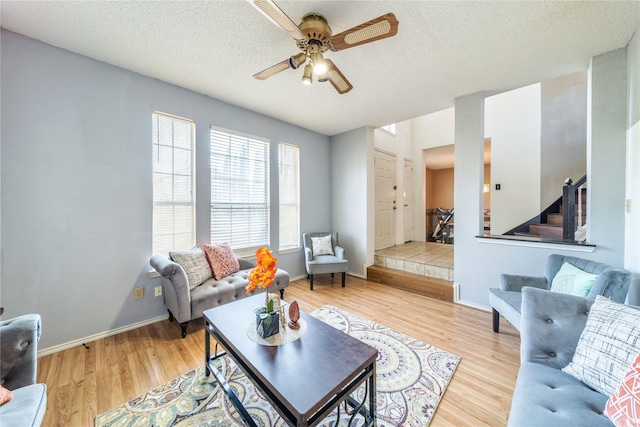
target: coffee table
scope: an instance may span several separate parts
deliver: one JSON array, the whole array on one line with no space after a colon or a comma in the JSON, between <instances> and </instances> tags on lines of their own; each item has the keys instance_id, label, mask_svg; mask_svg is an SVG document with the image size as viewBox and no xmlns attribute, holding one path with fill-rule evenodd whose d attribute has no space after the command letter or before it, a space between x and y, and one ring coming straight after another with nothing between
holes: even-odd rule
<instances>
[{"instance_id":1,"label":"coffee table","mask_svg":"<svg viewBox=\"0 0 640 427\"><path fill-rule=\"evenodd\" d=\"M289 425L300 426L313 426L318 424L337 407L340 415L340 403L345 402L344 409L347 416L363 415L366 426L376 425L376 368L377 350L370 346L301 311L301 318L307 322L307 331L297 340L277 346L260 345L247 336L247 327L251 324L255 325L254 309L264 304L264 295L259 294L204 311L205 327L205 361L208 375L212 373L239 412L246 424L253 427L255 423L213 362L225 354L229 355L268 400ZM364 382L366 390L364 398L359 403L351 394ZM224 350L211 354L211 340L212 336Z\"/></svg>"}]
</instances>

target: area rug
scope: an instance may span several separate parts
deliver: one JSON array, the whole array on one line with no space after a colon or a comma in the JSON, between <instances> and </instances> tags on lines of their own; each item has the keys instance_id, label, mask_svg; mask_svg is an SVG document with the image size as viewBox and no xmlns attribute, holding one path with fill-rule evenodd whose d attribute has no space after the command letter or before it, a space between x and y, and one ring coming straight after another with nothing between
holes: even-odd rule
<instances>
[{"instance_id":1,"label":"area rug","mask_svg":"<svg viewBox=\"0 0 640 427\"><path fill-rule=\"evenodd\" d=\"M327 305L310 314L330 325L355 337L377 349L379 353L376 364L377 406L377 426L428 426L461 358L460 357L337 307ZM95 420L95 427L132 427L240 426L244 425L231 402L212 376L206 377L203 365L141 396L97 416ZM284 421L230 358L224 356L215 362L258 426L271 427L287 426ZM321 426L332 426L336 417L332 414L322 421ZM358 416L351 425L358 426L363 424L363 418ZM361 401L364 392L363 385L356 393ZM340 422L340 426L348 424L343 412Z\"/></svg>"}]
</instances>

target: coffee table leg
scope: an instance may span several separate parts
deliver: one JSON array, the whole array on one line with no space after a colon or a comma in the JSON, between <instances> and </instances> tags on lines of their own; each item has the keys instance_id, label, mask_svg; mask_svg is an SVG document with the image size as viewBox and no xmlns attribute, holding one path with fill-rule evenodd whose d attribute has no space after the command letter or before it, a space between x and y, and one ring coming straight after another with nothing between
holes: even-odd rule
<instances>
[{"instance_id":1,"label":"coffee table leg","mask_svg":"<svg viewBox=\"0 0 640 427\"><path fill-rule=\"evenodd\" d=\"M209 376L211 372L209 368L210 354L210 339L209 326L208 322L205 322L205 327L204 331L205 337L205 372L207 377Z\"/></svg>"},{"instance_id":2,"label":"coffee table leg","mask_svg":"<svg viewBox=\"0 0 640 427\"><path fill-rule=\"evenodd\" d=\"M369 425L375 426L376 424L377 413L376 402L376 363L374 360L372 368L373 371L371 376L369 379L369 385L368 389L369 397L369 421L368 419Z\"/></svg>"}]
</instances>

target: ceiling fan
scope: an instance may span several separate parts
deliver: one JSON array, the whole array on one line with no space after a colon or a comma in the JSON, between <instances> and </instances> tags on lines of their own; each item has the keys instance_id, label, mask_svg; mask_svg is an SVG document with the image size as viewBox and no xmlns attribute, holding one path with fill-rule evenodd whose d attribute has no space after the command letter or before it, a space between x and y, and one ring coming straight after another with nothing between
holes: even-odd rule
<instances>
[{"instance_id":1,"label":"ceiling fan","mask_svg":"<svg viewBox=\"0 0 640 427\"><path fill-rule=\"evenodd\" d=\"M302 82L306 84L312 84L314 74L319 82L329 81L340 94L348 93L353 87L347 79L331 60L322 56L327 50L339 51L396 35L398 28L398 21L393 13L388 13L357 26L334 35L326 19L318 13L308 13L302 19L298 26L271 0L247 0L259 11L273 23L293 38L301 52L254 75L256 79L263 80L289 68L297 69L308 61L304 68Z\"/></svg>"}]
</instances>

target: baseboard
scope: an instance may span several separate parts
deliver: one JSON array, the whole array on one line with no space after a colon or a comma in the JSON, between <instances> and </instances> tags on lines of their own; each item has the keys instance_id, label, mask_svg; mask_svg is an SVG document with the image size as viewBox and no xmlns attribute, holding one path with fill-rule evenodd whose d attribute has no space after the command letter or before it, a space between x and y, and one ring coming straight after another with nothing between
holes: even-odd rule
<instances>
[{"instance_id":1,"label":"baseboard","mask_svg":"<svg viewBox=\"0 0 640 427\"><path fill-rule=\"evenodd\" d=\"M105 338L155 323L164 320L168 319L168 315L164 315L139 322L96 334L83 338L58 345L44 349L38 351L38 357L41 357L91 342L96 340Z\"/></svg>"},{"instance_id":2,"label":"baseboard","mask_svg":"<svg viewBox=\"0 0 640 427\"><path fill-rule=\"evenodd\" d=\"M459 300L458 300L454 302L456 303L465 306L475 309L487 312L491 312L491 308L490 308L476 304L471 302Z\"/></svg>"}]
</instances>

